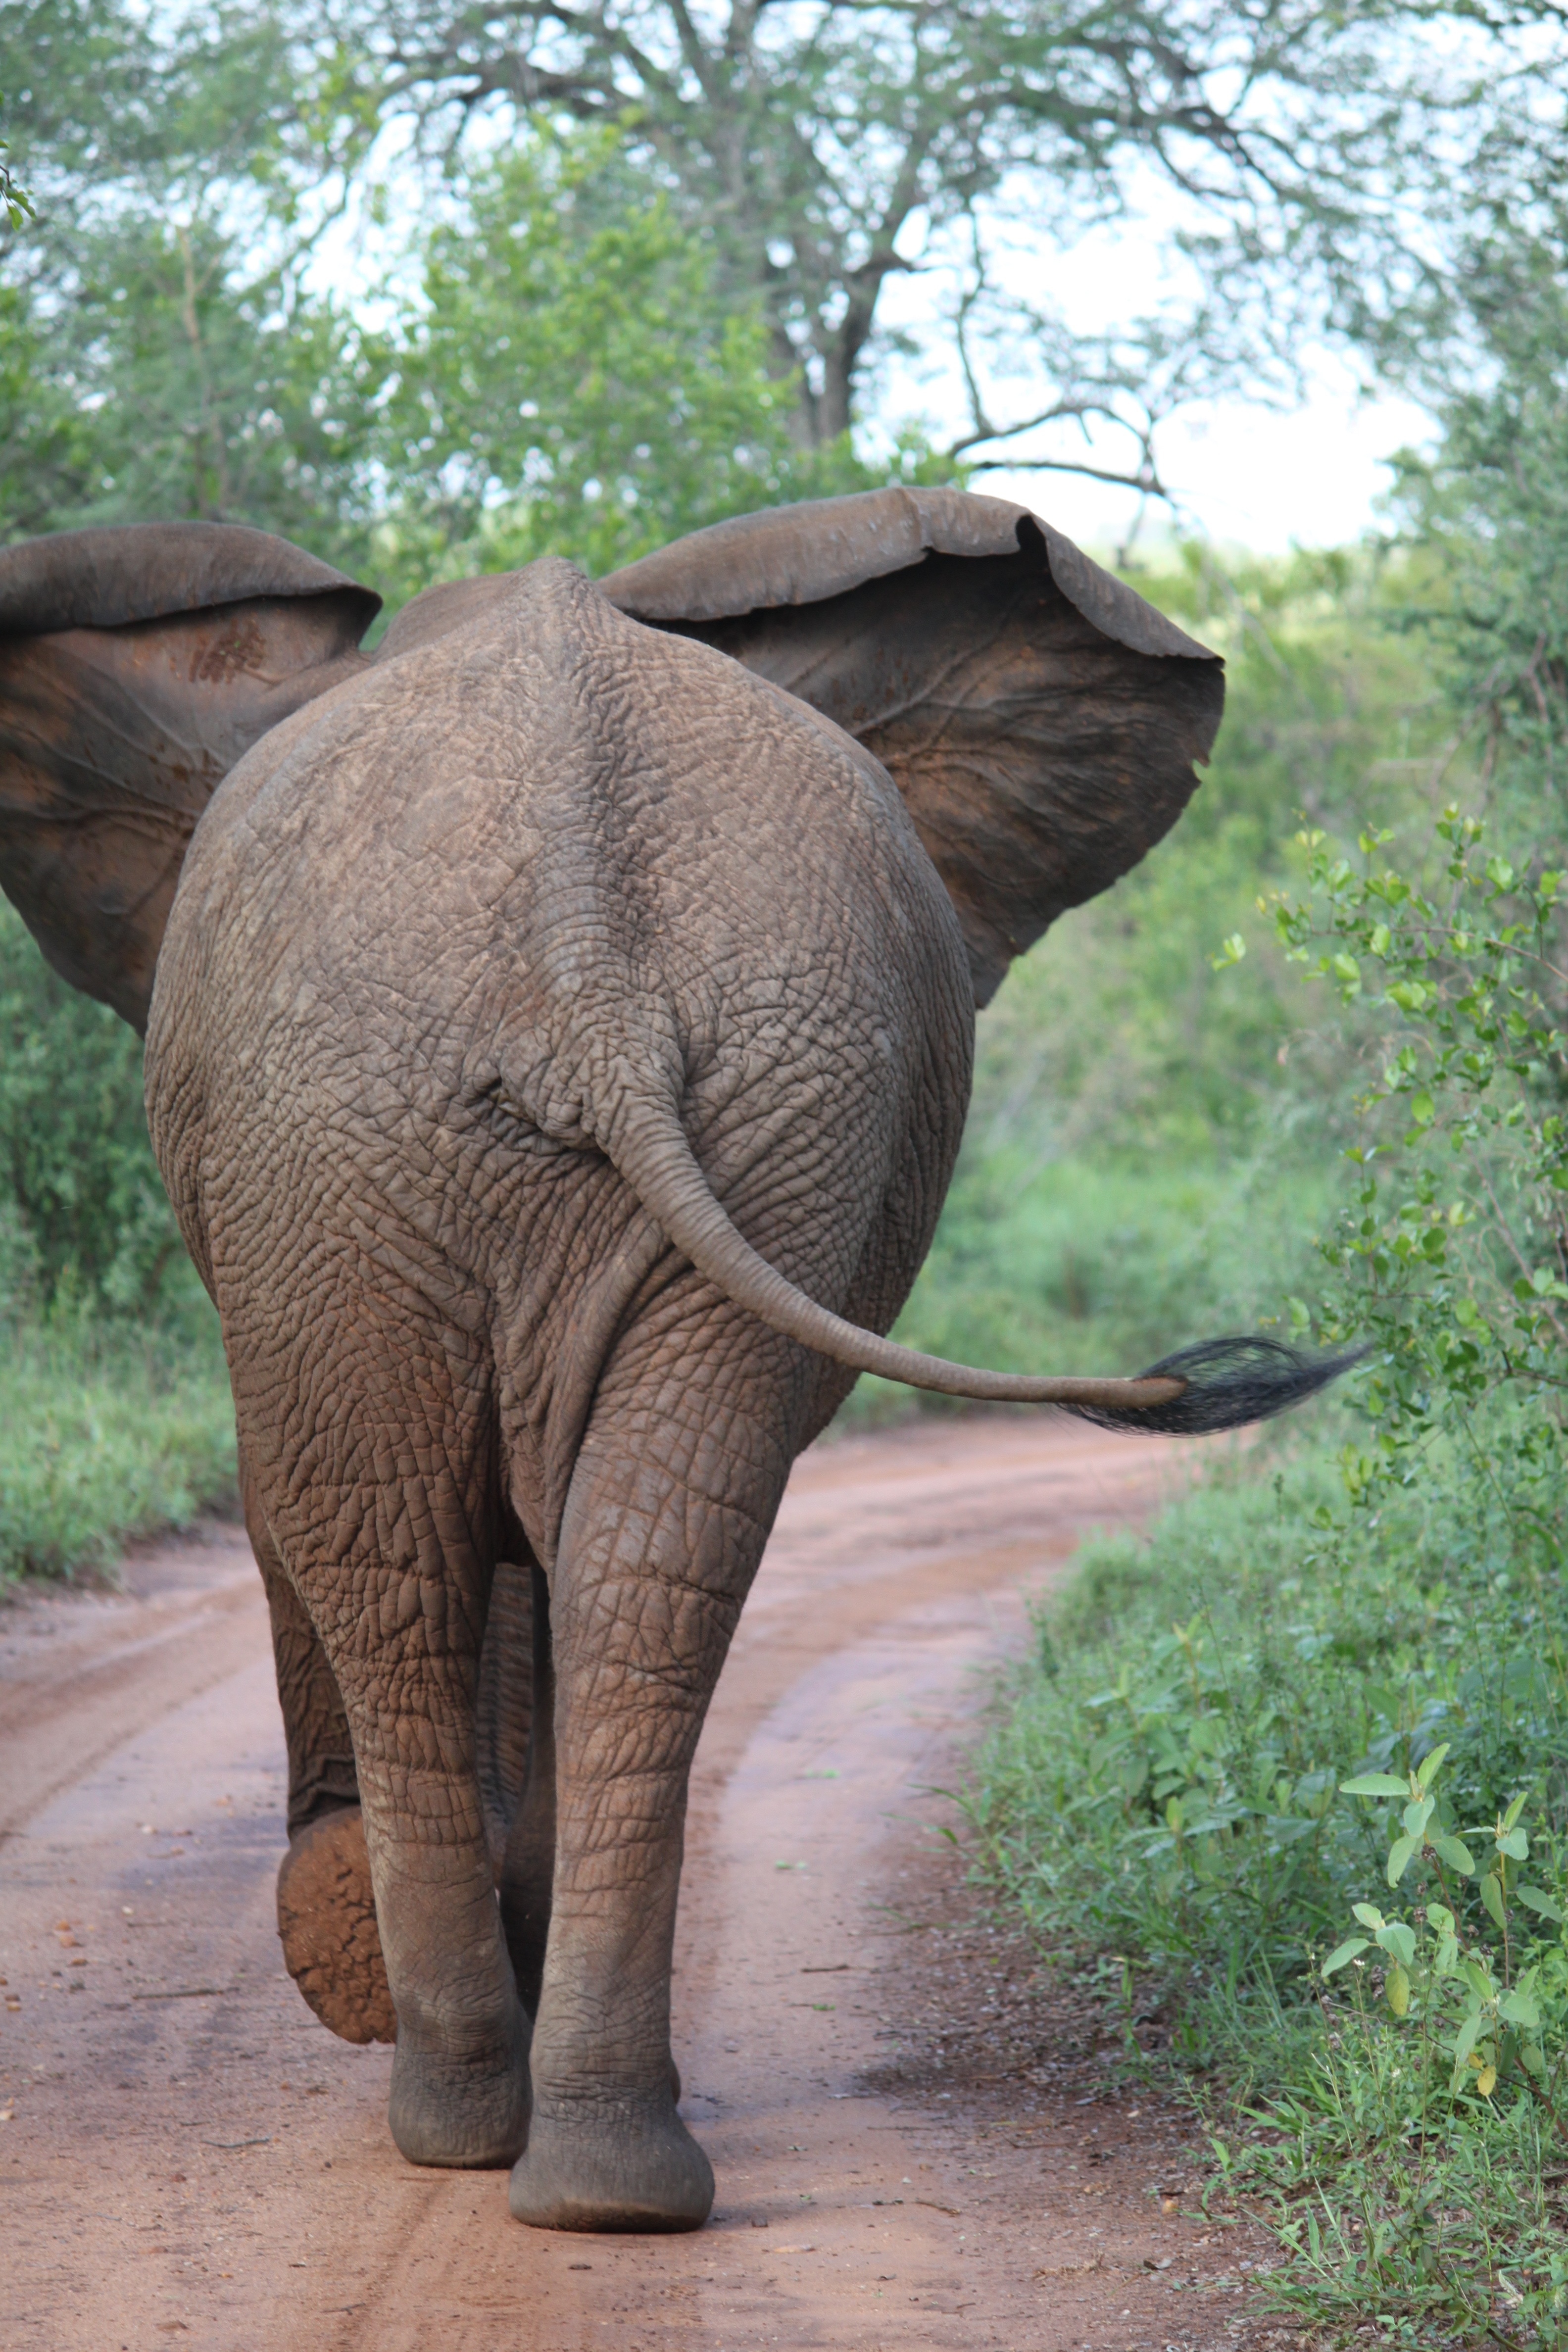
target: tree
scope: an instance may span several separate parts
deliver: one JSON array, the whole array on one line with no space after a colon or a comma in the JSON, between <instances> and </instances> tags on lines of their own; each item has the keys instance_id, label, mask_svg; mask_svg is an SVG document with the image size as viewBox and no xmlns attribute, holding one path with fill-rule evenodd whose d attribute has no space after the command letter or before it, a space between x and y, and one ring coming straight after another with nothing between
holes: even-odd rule
<instances>
[{"instance_id":1,"label":"tree","mask_svg":"<svg viewBox=\"0 0 1568 2352\"><path fill-rule=\"evenodd\" d=\"M1568 834L1568 209L1552 185L1542 193L1493 186L1480 192L1476 221L1451 275L1436 291L1389 361L1433 407L1441 429L1433 452L1404 452L1395 500L1411 540L1434 554L1434 591L1422 614L1446 652L1446 687L1452 721L1451 750L1479 762L1481 799L1506 799L1512 843L1531 835L1556 858Z\"/></svg>"},{"instance_id":2,"label":"tree","mask_svg":"<svg viewBox=\"0 0 1568 2352\"><path fill-rule=\"evenodd\" d=\"M0 79L39 215L16 228L0 253L0 528L6 536L149 515L247 520L308 538L329 556L350 543L371 387L356 374L357 341L335 304L306 291L305 272L321 220L300 214L301 177L284 169L278 118L291 97L289 52L269 19L248 23L214 9L176 24L173 37L117 0L31 0L0 15Z\"/></svg>"},{"instance_id":3,"label":"tree","mask_svg":"<svg viewBox=\"0 0 1568 2352\"><path fill-rule=\"evenodd\" d=\"M373 384L366 382L356 337L333 304L303 294L296 268L249 268L209 218L165 220L142 212L84 233L76 242L70 282L55 288L4 290L14 330L0 366L0 479L6 487L5 526L16 537L68 524L155 517L249 520L301 539L329 556L359 542L358 514Z\"/></svg>"},{"instance_id":4,"label":"tree","mask_svg":"<svg viewBox=\"0 0 1568 2352\"><path fill-rule=\"evenodd\" d=\"M1300 0L805 0L785 9L774 0L500 0L477 11L447 0L188 1L184 11L132 11L124 0L19 0L0 20L0 75L30 184L63 223L86 187L107 219L138 186L161 191L165 218L208 218L244 247L310 239L331 210L369 199L389 173L405 203L416 169L408 138L438 172L416 200L440 217L508 142L527 145L540 121L621 128L647 179L709 255L720 303L765 320L769 374L793 388L793 431L803 447L831 447L876 402L879 366L898 345L944 359L970 416L942 455L976 471L1023 462L1160 489L1153 439L1160 418L1190 399L1232 388L1286 390L1310 332L1327 329L1370 347L1445 267L1476 155L1491 144L1550 154L1564 63L1554 0L1367 0L1333 11ZM1138 207L1152 188L1181 215L1185 290L1100 334L1070 331L1050 286L1053 261L1092 226L1116 221L1142 243ZM942 290L930 332L889 324L888 287L921 272ZM1124 461L1107 461L1069 436L1090 420L1114 420L1131 437Z\"/></svg>"},{"instance_id":5,"label":"tree","mask_svg":"<svg viewBox=\"0 0 1568 2352\"><path fill-rule=\"evenodd\" d=\"M597 573L722 516L790 499L921 476L925 453L910 442L884 467L861 466L845 446L803 453L791 434L793 383L770 373L766 323L755 304L738 309L725 296L709 240L689 227L612 125L576 131L538 127L470 183L461 221L435 225L417 242L418 293L394 331L365 349L386 384L373 448L392 504L377 552L414 578L522 563L544 551L568 555Z\"/></svg>"},{"instance_id":6,"label":"tree","mask_svg":"<svg viewBox=\"0 0 1568 2352\"><path fill-rule=\"evenodd\" d=\"M936 7L928 0L818 0L799 8L730 0L697 11L685 0L500 0L482 11L388 0L344 0L336 74L359 44L355 84L382 118L407 113L453 156L467 125L551 109L581 121L627 122L685 215L712 238L731 286L764 307L777 373L800 371L799 431L817 446L847 432L878 350L879 317L889 280L946 259L958 287L950 323L968 390L972 425L952 450L978 465L1017 461L1019 437L1042 426L1108 415L1131 427L1140 446L1120 479L1152 482L1149 373L1164 367L1166 400L1257 372L1269 341L1278 356L1298 340L1305 294L1365 320L1414 266L1398 206L1412 185L1427 196L1415 232L1431 225L1435 152L1451 164L1486 113L1472 68L1531 13L1390 0L1330 12L1310 0L1269 0L1247 9L1217 0L979 0ZM1147 321L1119 339L1071 336L1048 299L1008 294L996 263L1010 231L1026 231L1037 281L1089 223L1127 215L1138 173L1176 193L1186 208L1189 254L1213 291L1181 320ZM981 366L998 355L1027 358L1043 394L1022 415L994 416ZM1034 446L1032 461L1096 473L1091 458ZM1426 27L1463 36L1450 71ZM1275 317L1243 317L1261 289ZM1532 58L1538 86L1552 61Z\"/></svg>"},{"instance_id":7,"label":"tree","mask_svg":"<svg viewBox=\"0 0 1568 2352\"><path fill-rule=\"evenodd\" d=\"M62 1289L91 1305L145 1312L156 1297L165 1269L182 1254L178 1233L152 1153L142 1110L141 1041L111 1011L74 991L45 964L17 915L0 902L0 1317L12 1306L25 1269L49 1301Z\"/></svg>"},{"instance_id":8,"label":"tree","mask_svg":"<svg viewBox=\"0 0 1568 2352\"><path fill-rule=\"evenodd\" d=\"M0 212L12 230L19 228L26 219L34 218L34 208L29 195L14 173L7 160L9 142L0 138Z\"/></svg>"},{"instance_id":9,"label":"tree","mask_svg":"<svg viewBox=\"0 0 1568 2352\"><path fill-rule=\"evenodd\" d=\"M804 452L790 432L794 384L772 372L765 320L725 286L711 237L685 218L616 126L531 125L501 157L467 175L461 200L416 217L373 296L383 322L372 328L311 283L312 223L278 157L265 110L229 124L205 181L193 160L206 107L200 76L229 68L221 56L182 66L162 157L137 133L120 160L106 147L101 184L76 159L68 123L37 152L55 187L48 223L14 247L13 284L0 288L0 491L10 534L153 515L240 520L281 532L374 578L396 602L436 578L519 564L552 551L600 572L702 523L781 499L923 476L926 453L907 439L879 466L862 465L845 443ZM119 63L132 87L132 43Z\"/></svg>"}]
</instances>

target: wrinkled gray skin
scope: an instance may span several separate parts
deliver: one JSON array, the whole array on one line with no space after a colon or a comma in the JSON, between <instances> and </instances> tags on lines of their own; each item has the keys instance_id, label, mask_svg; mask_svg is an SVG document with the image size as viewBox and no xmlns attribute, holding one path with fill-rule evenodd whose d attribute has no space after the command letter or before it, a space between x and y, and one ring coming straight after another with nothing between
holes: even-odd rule
<instances>
[{"instance_id":1,"label":"wrinkled gray skin","mask_svg":"<svg viewBox=\"0 0 1568 2352\"><path fill-rule=\"evenodd\" d=\"M886 1331L922 1262L957 1150L971 1077L971 980L953 908L884 770L828 722L704 646L626 620L565 564L535 564L479 619L325 695L267 734L223 782L195 833L158 961L146 1064L153 1144L187 1242L218 1303L233 1376L249 1522L279 1612L280 1679L298 1744L327 1758L299 1813L353 1794L331 1683L347 1713L397 2032L390 2120L399 2148L425 2164L514 2165L512 2211L562 2227L692 2227L710 2207L711 2168L675 2111L668 1979L689 1771L704 1713L796 1452L825 1425L856 1375L759 1322L697 1273L641 1205L642 1173L681 1131L741 1234L800 1289L858 1324ZM474 1724L481 1643L498 1562L547 1585L552 1652L498 1908L481 1811Z\"/></svg>"}]
</instances>

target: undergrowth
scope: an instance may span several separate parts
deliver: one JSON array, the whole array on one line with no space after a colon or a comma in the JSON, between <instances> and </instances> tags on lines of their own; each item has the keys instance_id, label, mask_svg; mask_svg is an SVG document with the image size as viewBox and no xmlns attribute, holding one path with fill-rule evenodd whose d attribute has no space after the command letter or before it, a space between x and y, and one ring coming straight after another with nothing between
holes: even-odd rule
<instances>
[{"instance_id":1,"label":"undergrowth","mask_svg":"<svg viewBox=\"0 0 1568 2352\"><path fill-rule=\"evenodd\" d=\"M1327 1448L1258 1468L1244 1459L1166 1513L1147 1542L1120 1536L1089 1545L1068 1590L1037 1610L1035 1647L981 1756L970 1801L988 1878L1058 1963L1079 1967L1121 2019L1129 2063L1178 2072L1214 2118L1214 2144L1226 2183L1273 2217L1289 2259L1274 2278L1275 2300L1317 2322L1385 2317L1388 2341L1482 2342L1495 2315L1525 2315L1503 2341L1542 2347L1568 2342L1568 2276L1558 2246L1557 2179L1567 2180L1568 1960L1558 1923L1568 1847L1568 1609L1552 1559L1510 1544L1493 1502L1458 1462L1353 1533L1324 1519L1339 1480ZM1472 1867L1415 1852L1391 1891L1387 1858L1411 1796L1406 1777L1437 1758L1431 1828ZM1457 2096L1449 2087L1479 1975L1490 1972ZM1345 1782L1370 1773L1392 1784L1381 1799L1345 1795ZM1523 1988L1532 2031L1495 2012ZM1522 1851L1489 1873L1500 1834Z\"/></svg>"},{"instance_id":2,"label":"undergrowth","mask_svg":"<svg viewBox=\"0 0 1568 2352\"><path fill-rule=\"evenodd\" d=\"M981 1758L971 1801L984 1871L1044 1945L1121 2007L1128 2063L1177 2069L1207 2111L1219 2179L1273 2225L1282 2257L1267 2294L1325 2339L1560 2352L1568 2345L1568 1601L1561 1570L1568 1512L1568 1038L1563 875L1485 850L1480 824L1447 809L1435 827L1434 878L1415 882L1383 864L1386 835L1363 835L1360 867L1308 835L1310 897L1279 906L1279 939L1340 996L1359 1129L1353 1191L1321 1243L1322 1303L1286 1302L1302 1336L1370 1342L1344 1443L1295 1454L1258 1447L1165 1517L1148 1541L1091 1547L1069 1591L1038 1616L1037 1645Z\"/></svg>"},{"instance_id":3,"label":"undergrowth","mask_svg":"<svg viewBox=\"0 0 1568 2352\"><path fill-rule=\"evenodd\" d=\"M188 1523L205 1509L232 1507L236 1490L234 1407L211 1311L153 1327L62 1315L9 1328L0 1352L0 1585L26 1574L58 1577L109 1568L127 1539Z\"/></svg>"}]
</instances>

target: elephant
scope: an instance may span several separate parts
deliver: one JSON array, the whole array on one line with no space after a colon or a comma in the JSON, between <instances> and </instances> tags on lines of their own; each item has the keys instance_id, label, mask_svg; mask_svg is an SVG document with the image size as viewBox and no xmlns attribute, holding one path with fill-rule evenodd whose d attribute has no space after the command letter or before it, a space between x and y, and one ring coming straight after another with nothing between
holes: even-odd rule
<instances>
[{"instance_id":1,"label":"elephant","mask_svg":"<svg viewBox=\"0 0 1568 2352\"><path fill-rule=\"evenodd\" d=\"M969 1398L1055 1404L1119 1428L1230 1428L1296 1403L1342 1367L1259 1339L1204 1342L1128 1381L1005 1375L921 1356L887 1338L930 1244L963 1130L977 1007L1047 924L1126 872L1180 815L1222 714L1222 663L1023 507L961 492L894 489L775 509L704 530L595 583L561 560L426 590L363 652L374 595L287 542L233 525L156 524L63 533L0 552L0 879L58 971L145 1031L149 1129L183 1234L220 1316L235 1400L244 1511L268 1593L290 1766L279 1917L290 1969L320 2016L352 2039L395 2039L389 2128L414 2164L510 2168L512 2213L563 2230L689 2230L709 2215L714 2176L678 2109L668 1994L688 1774L708 1703L795 1456L826 1426L862 1370Z\"/></svg>"}]
</instances>

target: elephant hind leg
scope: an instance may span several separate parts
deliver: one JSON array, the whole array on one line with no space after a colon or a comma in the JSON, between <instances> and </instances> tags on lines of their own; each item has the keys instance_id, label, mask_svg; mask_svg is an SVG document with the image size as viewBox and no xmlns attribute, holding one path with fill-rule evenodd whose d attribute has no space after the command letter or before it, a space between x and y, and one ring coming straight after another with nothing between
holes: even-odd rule
<instances>
[{"instance_id":1,"label":"elephant hind leg","mask_svg":"<svg viewBox=\"0 0 1568 2352\"><path fill-rule=\"evenodd\" d=\"M241 1484L246 1526L268 1600L277 1685L284 1727L288 1764L287 1828L290 1838L333 1810L359 1805L359 1790L352 1738L342 1694L320 1636L281 1559L242 1455Z\"/></svg>"},{"instance_id":2,"label":"elephant hind leg","mask_svg":"<svg viewBox=\"0 0 1568 2352\"><path fill-rule=\"evenodd\" d=\"M513 2217L534 2226L576 2231L678 2231L700 2227L712 2206L713 2171L677 2111L670 2043L669 1982L689 1773L707 1706L783 1489L814 1369L803 1351L757 1328L692 1280L673 1288L622 1340L602 1376L569 1486L552 1589L555 1799L553 1900L531 2051L532 2114L527 2147L513 2170L509 2200Z\"/></svg>"},{"instance_id":3,"label":"elephant hind leg","mask_svg":"<svg viewBox=\"0 0 1568 2352\"><path fill-rule=\"evenodd\" d=\"M533 1752L535 1609L533 1585L544 1585L538 1570L506 1561L497 1563L481 1652L476 1706L476 1758L484 1829L521 1996L531 2015L535 2005L548 1919L552 1852L552 1802L549 1806L549 1839L541 1871L521 1819L537 1819L541 1775ZM278 1875L278 1917L287 1967L310 2007L332 2032L352 2042L395 2042L396 2023L376 1919L369 1861L356 1783L353 1803L336 1807L319 1804L291 1826L291 1845ZM325 1654L305 1621L325 1672Z\"/></svg>"}]
</instances>

